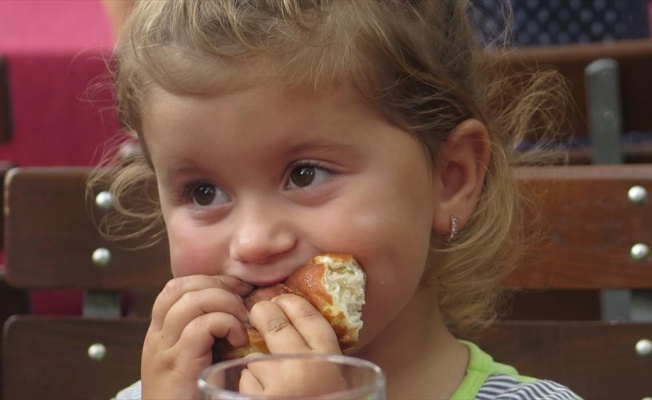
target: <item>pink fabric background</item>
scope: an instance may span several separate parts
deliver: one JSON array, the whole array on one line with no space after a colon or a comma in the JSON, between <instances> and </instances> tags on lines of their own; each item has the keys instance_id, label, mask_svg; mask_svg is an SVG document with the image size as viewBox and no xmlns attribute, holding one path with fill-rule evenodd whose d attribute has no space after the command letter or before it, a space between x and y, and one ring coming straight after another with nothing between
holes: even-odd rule
<instances>
[{"instance_id":1,"label":"pink fabric background","mask_svg":"<svg viewBox=\"0 0 652 400\"><path fill-rule=\"evenodd\" d=\"M108 20L99 0L0 0L0 53L7 59L14 128L11 143L0 144L0 160L10 161L20 166L93 165L99 160L103 144L119 130L112 104L110 90L91 90L100 82L108 83L105 61L111 52L113 41ZM81 310L81 292L49 292L37 291L32 294L32 312L40 314L79 314Z\"/></svg>"},{"instance_id":2,"label":"pink fabric background","mask_svg":"<svg viewBox=\"0 0 652 400\"><path fill-rule=\"evenodd\" d=\"M113 109L109 90L93 91L89 89L102 81L109 83L105 61L111 52L112 38L107 18L99 0L0 0L0 51L8 62L10 91L12 98L14 128L13 137L10 143L0 145L0 159L12 161L21 166L34 165L88 165L98 161L97 151L100 145L117 132L118 126Z\"/></svg>"}]
</instances>

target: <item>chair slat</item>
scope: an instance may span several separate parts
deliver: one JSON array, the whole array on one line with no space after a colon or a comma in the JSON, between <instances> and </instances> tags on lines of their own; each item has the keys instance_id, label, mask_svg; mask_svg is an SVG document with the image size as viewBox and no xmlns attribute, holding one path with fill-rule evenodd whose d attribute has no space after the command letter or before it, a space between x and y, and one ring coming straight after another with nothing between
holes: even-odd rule
<instances>
[{"instance_id":1,"label":"chair slat","mask_svg":"<svg viewBox=\"0 0 652 400\"><path fill-rule=\"evenodd\" d=\"M86 168L33 168L13 168L8 174L5 187L6 199L6 261L8 282L15 287L47 289L81 289L104 290L137 289L159 289L171 278L167 245L165 240L152 247L137 250L120 247L114 243L106 241L98 231L97 222L102 218L102 211L95 206L93 198L87 198L85 182L90 170ZM112 255L108 266L97 266L92 259L94 251L102 247L108 249Z\"/></svg>"},{"instance_id":2,"label":"chair slat","mask_svg":"<svg viewBox=\"0 0 652 400\"><path fill-rule=\"evenodd\" d=\"M14 316L4 326L2 387L4 398L8 400L31 399L108 399L113 397L118 391L139 379L142 343L149 323L148 319L94 319L70 317L50 317ZM88 357L89 346L100 343L106 350L106 356L99 362Z\"/></svg>"},{"instance_id":3,"label":"chair slat","mask_svg":"<svg viewBox=\"0 0 652 400\"><path fill-rule=\"evenodd\" d=\"M652 246L652 205L649 201L639 204L634 203L628 199L628 191L634 186L640 185L652 194L652 165L616 165L592 166L541 167L523 168L516 173L523 194L534 206L537 214L530 214L525 223L532 222L528 229L536 229L541 223L540 242L536 242L522 264L508 279L507 286L528 289L575 289L652 288L652 257L635 261L630 255L631 247L638 242Z\"/></svg>"},{"instance_id":4,"label":"chair slat","mask_svg":"<svg viewBox=\"0 0 652 400\"><path fill-rule=\"evenodd\" d=\"M516 367L521 374L557 381L571 388L582 397L588 399L642 399L652 395L652 380L649 375L652 370L652 354L644 355L637 354L636 347L641 340L652 340L652 323L609 323L597 321L567 322L502 321L498 323L483 334L476 342L497 361L507 363Z\"/></svg>"},{"instance_id":5,"label":"chair slat","mask_svg":"<svg viewBox=\"0 0 652 400\"><path fill-rule=\"evenodd\" d=\"M652 215L650 202L634 203L628 199L628 190L636 184L652 190L652 166L648 165L582 166L521 168L515 174L525 198L542 211L528 214L528 222L539 216L541 221L527 225L529 230L542 223L540 250L529 255L507 281L508 286L535 290L564 289L652 288L652 260L633 261L628 253L632 244L639 242L652 244ZM100 236L93 221L101 216L85 196L86 169L26 169L11 170L7 183L7 263L10 283L24 287L107 289L155 289L169 279L167 247L163 244L141 251L126 251L111 247ZM3 390L6 398L107 398L137 379L142 341L148 324L147 320L75 318L15 317L5 326L3 352ZM514 365L524 374L555 380L570 387L586 398L606 398L639 399L652 394L652 380L648 379L652 357L636 354L635 347L639 340L652 338L652 323L561 322L501 321L480 336L476 341L498 361ZM99 242L116 252L113 263L106 269L96 268L89 258ZM87 358L88 346L102 342L108 349L107 358L100 363ZM47 373L49 379L34 385L33 377ZM103 377L99 388L97 376Z\"/></svg>"}]
</instances>

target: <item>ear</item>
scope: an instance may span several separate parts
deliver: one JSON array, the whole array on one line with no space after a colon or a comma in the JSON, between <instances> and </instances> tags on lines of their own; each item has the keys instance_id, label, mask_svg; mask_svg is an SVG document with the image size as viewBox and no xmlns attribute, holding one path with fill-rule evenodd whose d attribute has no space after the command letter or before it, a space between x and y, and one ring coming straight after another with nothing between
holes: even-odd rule
<instances>
[{"instance_id":1,"label":"ear","mask_svg":"<svg viewBox=\"0 0 652 400\"><path fill-rule=\"evenodd\" d=\"M433 218L433 230L441 235L449 235L451 228L451 216L458 217L458 225L460 229L465 225L477 204L483 188L487 167L490 157L490 144L486 126L477 120L473 119L468 119L459 124L451 133L443 145L439 154L435 184L439 187Z\"/></svg>"}]
</instances>

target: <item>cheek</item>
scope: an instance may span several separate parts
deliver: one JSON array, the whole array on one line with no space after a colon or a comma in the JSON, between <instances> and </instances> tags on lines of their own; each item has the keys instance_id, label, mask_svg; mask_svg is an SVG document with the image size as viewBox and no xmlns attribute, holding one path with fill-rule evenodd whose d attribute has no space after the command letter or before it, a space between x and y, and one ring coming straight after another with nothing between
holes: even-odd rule
<instances>
[{"instance_id":1,"label":"cheek","mask_svg":"<svg viewBox=\"0 0 652 400\"><path fill-rule=\"evenodd\" d=\"M425 267L428 251L428 246L426 242L421 243L421 237L412 237L413 241L406 241L406 235L400 238L388 236L385 247L379 247L371 243L363 243L356 249L356 253L366 270L367 276L367 302L370 306L369 311L374 313L378 312L382 315L394 307L400 308L410 300L422 278Z\"/></svg>"},{"instance_id":2,"label":"cheek","mask_svg":"<svg viewBox=\"0 0 652 400\"><path fill-rule=\"evenodd\" d=\"M170 253L171 269L174 277L179 277L193 275L214 275L219 274L219 267L222 262L220 246L211 239L213 237L207 232L201 232L201 229L179 229L174 225L168 226L168 234L170 246Z\"/></svg>"},{"instance_id":3,"label":"cheek","mask_svg":"<svg viewBox=\"0 0 652 400\"><path fill-rule=\"evenodd\" d=\"M425 201L420 204L407 205L395 197L393 201L369 202L365 208L359 207L347 221L347 229L343 229L338 237L339 243L343 246L336 248L351 252L359 258L367 273L366 307L363 309L366 335L373 337L394 321L414 295L423 276L430 246L432 213L432 203Z\"/></svg>"},{"instance_id":4,"label":"cheek","mask_svg":"<svg viewBox=\"0 0 652 400\"><path fill-rule=\"evenodd\" d=\"M193 243L189 240L170 238L170 246L171 268L174 277L179 277L199 274L204 275L210 274L207 267L207 254L202 250L203 246L196 242Z\"/></svg>"},{"instance_id":5,"label":"cheek","mask_svg":"<svg viewBox=\"0 0 652 400\"><path fill-rule=\"evenodd\" d=\"M366 303L363 318L370 328L374 326L379 329L384 329L404 308L412 298L416 291L420 282L422 269L414 267L413 271L408 271L404 273L393 274L393 280L389 281L375 281L371 278L367 284L366 297Z\"/></svg>"},{"instance_id":6,"label":"cheek","mask_svg":"<svg viewBox=\"0 0 652 400\"><path fill-rule=\"evenodd\" d=\"M347 218L324 220L319 221L321 238L326 245L318 246L323 250L334 250L354 254L364 267L367 275L366 304L363 310L363 316L365 324L364 336L373 337L393 322L412 298L420 282L425 268L430 241L431 229L429 216L431 216L430 207L422 207L418 210L408 207L387 208L385 203L367 202L365 207L357 206L344 213L337 215L346 215Z\"/></svg>"},{"instance_id":7,"label":"cheek","mask_svg":"<svg viewBox=\"0 0 652 400\"><path fill-rule=\"evenodd\" d=\"M378 285L395 284L404 280L418 280L424 268L430 244L431 233L432 208L431 204L411 205L399 202L375 202L368 201L365 206L359 206L344 214L348 217L341 219L338 230L336 221L330 221L335 225L330 225L325 221L319 226L328 227L329 237L336 241L330 248L354 254L368 270L370 282ZM388 203L394 206L387 207Z\"/></svg>"}]
</instances>

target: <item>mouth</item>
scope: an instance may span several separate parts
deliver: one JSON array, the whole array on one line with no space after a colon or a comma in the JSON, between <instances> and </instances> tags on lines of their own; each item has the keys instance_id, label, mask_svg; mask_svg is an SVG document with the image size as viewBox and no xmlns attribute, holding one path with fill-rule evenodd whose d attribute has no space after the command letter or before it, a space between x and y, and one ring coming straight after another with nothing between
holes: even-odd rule
<instances>
[{"instance_id":1,"label":"mouth","mask_svg":"<svg viewBox=\"0 0 652 400\"><path fill-rule=\"evenodd\" d=\"M299 260L300 262L288 260L281 265L256 266L255 268L247 268L240 272L239 279L251 285L255 288L262 288L274 286L280 283L284 283L288 278L291 275L305 264L304 260Z\"/></svg>"},{"instance_id":2,"label":"mouth","mask_svg":"<svg viewBox=\"0 0 652 400\"><path fill-rule=\"evenodd\" d=\"M287 276L285 277L275 279L267 280L252 281L248 281L246 282L250 284L255 288L253 289L261 288L270 287L280 283L284 283L287 278Z\"/></svg>"}]
</instances>

